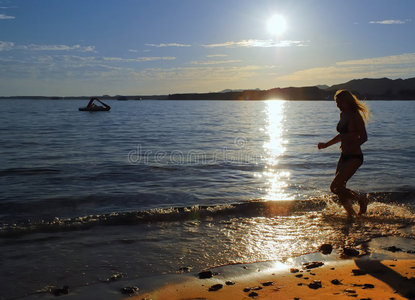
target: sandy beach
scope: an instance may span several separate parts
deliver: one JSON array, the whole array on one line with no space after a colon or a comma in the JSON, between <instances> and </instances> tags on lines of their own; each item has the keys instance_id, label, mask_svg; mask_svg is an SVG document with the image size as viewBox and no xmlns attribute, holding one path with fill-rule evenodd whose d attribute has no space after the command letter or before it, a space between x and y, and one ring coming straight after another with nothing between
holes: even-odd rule
<instances>
[{"instance_id":1,"label":"sandy beach","mask_svg":"<svg viewBox=\"0 0 415 300\"><path fill-rule=\"evenodd\" d=\"M280 264L266 270L253 270L245 266L239 266L241 271L239 276L223 276L219 274L208 279L189 278L180 284L170 284L150 293L141 295L133 299L256 299L348 299L352 297L359 299L415 299L415 259L407 260L387 260L349 259L342 261L326 262L322 266L310 269L306 269L306 264L299 268L291 268L287 265Z\"/></svg>"},{"instance_id":2,"label":"sandy beach","mask_svg":"<svg viewBox=\"0 0 415 300\"><path fill-rule=\"evenodd\" d=\"M343 249L324 254L319 252L312 253L289 259L284 262L264 262L223 266L197 273L190 272L179 275L176 280L150 292L133 295L128 295L134 299L260 299L350 299L350 297L358 299L415 299L415 256L412 250L406 251L398 247L392 246L388 248L381 247L370 253L365 253L361 250L351 249L345 253ZM378 244L384 244L384 240L380 239ZM412 240L407 240L408 246L412 244Z\"/></svg>"}]
</instances>

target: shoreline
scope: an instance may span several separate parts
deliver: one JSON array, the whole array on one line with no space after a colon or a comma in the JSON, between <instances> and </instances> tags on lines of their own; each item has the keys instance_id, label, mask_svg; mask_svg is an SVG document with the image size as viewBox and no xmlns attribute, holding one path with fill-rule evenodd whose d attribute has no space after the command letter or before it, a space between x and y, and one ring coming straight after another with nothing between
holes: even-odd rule
<instances>
[{"instance_id":1,"label":"shoreline","mask_svg":"<svg viewBox=\"0 0 415 300\"><path fill-rule=\"evenodd\" d=\"M258 262L243 264L233 264L215 267L207 270L197 270L190 268L182 268L175 273L138 278L131 278L121 275L108 281L70 289L64 298L71 299L131 299L135 300L152 299L182 299L300 299L348 299L352 298L361 299L415 299L415 240L407 238L399 238L390 236L372 239L368 248L362 247L335 249L331 249L330 244L320 247L320 252L314 252L287 259L283 262L277 261ZM51 291L30 295L36 298L50 297ZM411 230L415 230L415 226L411 226Z\"/></svg>"},{"instance_id":2,"label":"shoreline","mask_svg":"<svg viewBox=\"0 0 415 300\"><path fill-rule=\"evenodd\" d=\"M390 236L373 239L370 243L370 247L363 247L336 249L332 249L330 244L325 244L321 246L319 251L290 258L283 262L273 261L244 264L227 265L209 269L207 273L177 275L178 281L167 282L162 286L153 290L141 293L132 298L133 300L145 299L278 299L320 299L324 298L349 299L353 297L360 299L415 299L415 240ZM210 276L209 271L213 275L209 278L201 279L201 274ZM415 226L411 226L411 230L415 230Z\"/></svg>"}]
</instances>

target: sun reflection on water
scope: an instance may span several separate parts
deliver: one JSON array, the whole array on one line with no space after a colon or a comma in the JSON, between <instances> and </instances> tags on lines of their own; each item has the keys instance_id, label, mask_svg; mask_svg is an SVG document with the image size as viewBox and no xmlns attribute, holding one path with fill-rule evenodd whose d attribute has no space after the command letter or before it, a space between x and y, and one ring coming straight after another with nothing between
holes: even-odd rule
<instances>
[{"instance_id":1,"label":"sun reflection on water","mask_svg":"<svg viewBox=\"0 0 415 300\"><path fill-rule=\"evenodd\" d=\"M264 143L263 147L265 151L265 157L264 159L266 163L265 170L261 175L266 179L268 187L266 189L266 194L263 200L293 200L293 196L285 192L285 188L288 186L287 181L290 176L290 171L281 170L278 166L280 157L286 150L285 145L287 141L283 139L284 123L284 108L287 101L279 100L270 100L265 102L265 110L267 117L267 125L265 130L269 137L268 141Z\"/></svg>"}]
</instances>

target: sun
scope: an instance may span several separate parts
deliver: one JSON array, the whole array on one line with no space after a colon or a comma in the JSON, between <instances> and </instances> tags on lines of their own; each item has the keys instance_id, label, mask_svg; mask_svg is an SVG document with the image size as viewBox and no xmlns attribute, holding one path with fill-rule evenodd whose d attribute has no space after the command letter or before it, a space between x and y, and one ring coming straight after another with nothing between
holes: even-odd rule
<instances>
[{"instance_id":1,"label":"sun","mask_svg":"<svg viewBox=\"0 0 415 300\"><path fill-rule=\"evenodd\" d=\"M269 33L277 36L282 34L286 31L287 23L285 17L281 15L277 14L275 14L268 19L267 24L267 28Z\"/></svg>"}]
</instances>

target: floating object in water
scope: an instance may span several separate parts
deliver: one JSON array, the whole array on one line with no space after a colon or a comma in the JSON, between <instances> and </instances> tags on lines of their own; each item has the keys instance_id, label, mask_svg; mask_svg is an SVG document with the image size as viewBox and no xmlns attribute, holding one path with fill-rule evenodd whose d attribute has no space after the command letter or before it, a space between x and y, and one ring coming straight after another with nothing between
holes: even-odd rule
<instances>
[{"instance_id":1,"label":"floating object in water","mask_svg":"<svg viewBox=\"0 0 415 300\"><path fill-rule=\"evenodd\" d=\"M91 98L87 106L79 108L79 111L108 111L112 108L110 106L104 103L97 98ZM104 106L96 105L93 103L95 100L101 103Z\"/></svg>"}]
</instances>

